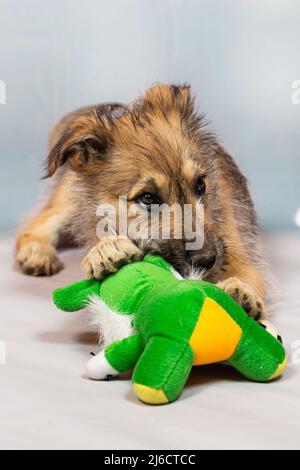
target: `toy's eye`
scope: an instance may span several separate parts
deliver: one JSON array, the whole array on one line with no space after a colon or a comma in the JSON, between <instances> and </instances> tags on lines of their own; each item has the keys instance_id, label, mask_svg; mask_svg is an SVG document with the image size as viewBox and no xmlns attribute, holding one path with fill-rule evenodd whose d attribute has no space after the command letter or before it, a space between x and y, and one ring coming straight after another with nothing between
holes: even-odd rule
<instances>
[{"instance_id":1,"label":"toy's eye","mask_svg":"<svg viewBox=\"0 0 300 470\"><path fill-rule=\"evenodd\" d=\"M148 192L144 192L138 196L137 201L139 204L148 209L150 209L152 205L156 205L161 204L159 197L152 193Z\"/></svg>"},{"instance_id":2,"label":"toy's eye","mask_svg":"<svg viewBox=\"0 0 300 470\"><path fill-rule=\"evenodd\" d=\"M258 322L260 326L264 328L267 331L274 337L282 344L283 342L283 340L281 336L278 332L274 325L270 323L271 322L264 320L262 320Z\"/></svg>"},{"instance_id":3,"label":"toy's eye","mask_svg":"<svg viewBox=\"0 0 300 470\"><path fill-rule=\"evenodd\" d=\"M201 196L205 193L206 186L204 178L205 177L199 176L197 179L195 186L195 194L200 197Z\"/></svg>"}]
</instances>

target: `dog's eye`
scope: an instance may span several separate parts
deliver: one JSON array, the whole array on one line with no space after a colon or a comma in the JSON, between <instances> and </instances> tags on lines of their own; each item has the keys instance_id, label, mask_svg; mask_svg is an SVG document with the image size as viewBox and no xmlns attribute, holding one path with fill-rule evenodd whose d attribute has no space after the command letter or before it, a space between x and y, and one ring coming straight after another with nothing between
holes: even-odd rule
<instances>
[{"instance_id":1,"label":"dog's eye","mask_svg":"<svg viewBox=\"0 0 300 470\"><path fill-rule=\"evenodd\" d=\"M138 196L137 201L140 204L145 207L150 208L151 208L151 206L156 204L160 204L161 202L157 196L151 193L150 193L145 192Z\"/></svg>"},{"instance_id":2,"label":"dog's eye","mask_svg":"<svg viewBox=\"0 0 300 470\"><path fill-rule=\"evenodd\" d=\"M202 196L204 194L205 190L206 187L205 182L203 177L198 177L195 186L195 194L198 196Z\"/></svg>"}]
</instances>

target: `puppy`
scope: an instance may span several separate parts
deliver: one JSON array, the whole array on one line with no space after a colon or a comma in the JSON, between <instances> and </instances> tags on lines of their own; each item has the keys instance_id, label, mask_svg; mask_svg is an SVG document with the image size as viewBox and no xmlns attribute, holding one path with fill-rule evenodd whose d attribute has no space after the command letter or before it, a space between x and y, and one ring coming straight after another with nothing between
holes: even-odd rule
<instances>
[{"instance_id":1,"label":"puppy","mask_svg":"<svg viewBox=\"0 0 300 470\"><path fill-rule=\"evenodd\" d=\"M261 271L261 260L256 216L245 178L241 173L233 159L220 144L215 136L206 129L203 117L197 114L189 86L178 86L157 84L150 88L145 95L129 106L110 104L84 108L68 115L61 120L52 132L50 139L50 152L47 159L45 178L52 178L52 186L48 200L37 214L23 229L18 237L16 247L16 261L24 273L36 276L55 274L63 268L56 249L65 238L79 245L86 245L90 250L82 262L86 276L100 279L125 263L141 259L145 252L154 252L163 256L185 277L200 277L217 284L233 297L252 317L259 319L266 316L264 283ZM105 236L99 240L96 229L98 221L97 208L105 202L119 212L119 196L125 196L128 210L138 207L145 211L162 204L183 206L188 204L194 209L200 202L204 208L204 243L201 249L187 250L185 238L179 239L171 235L168 239L147 238L135 239L122 235ZM175 225L181 223L172 218L173 233Z\"/></svg>"}]
</instances>

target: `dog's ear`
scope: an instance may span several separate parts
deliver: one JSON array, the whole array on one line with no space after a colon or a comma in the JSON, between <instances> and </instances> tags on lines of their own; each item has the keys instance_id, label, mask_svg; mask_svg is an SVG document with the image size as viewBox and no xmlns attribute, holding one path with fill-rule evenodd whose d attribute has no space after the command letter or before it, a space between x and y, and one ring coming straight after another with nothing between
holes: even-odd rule
<instances>
[{"instance_id":1,"label":"dog's ear","mask_svg":"<svg viewBox=\"0 0 300 470\"><path fill-rule=\"evenodd\" d=\"M144 96L143 100L145 105L152 103L153 106L158 108L167 107L172 107L177 106L179 109L185 106L192 98L190 86L185 84L179 85L155 84L147 90Z\"/></svg>"},{"instance_id":2,"label":"dog's ear","mask_svg":"<svg viewBox=\"0 0 300 470\"><path fill-rule=\"evenodd\" d=\"M78 117L70 124L68 128L51 150L46 161L46 169L44 179L53 176L57 169L67 163L74 171L80 171L86 167L91 163L99 161L106 155L112 144L112 134L110 126L110 122L106 116L98 116L96 112L92 112Z\"/></svg>"},{"instance_id":3,"label":"dog's ear","mask_svg":"<svg viewBox=\"0 0 300 470\"><path fill-rule=\"evenodd\" d=\"M141 112L148 115L155 114L159 114L164 118L175 125L179 125L182 129L190 132L195 131L199 124L199 118L195 110L195 101L189 85L174 85L156 84L149 89L140 101L138 105Z\"/></svg>"}]
</instances>

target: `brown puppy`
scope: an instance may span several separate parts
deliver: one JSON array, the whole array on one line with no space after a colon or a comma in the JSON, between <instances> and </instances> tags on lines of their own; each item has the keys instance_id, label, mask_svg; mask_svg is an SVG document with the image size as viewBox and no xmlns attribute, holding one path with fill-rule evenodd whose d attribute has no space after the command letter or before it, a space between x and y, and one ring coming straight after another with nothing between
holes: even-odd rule
<instances>
[{"instance_id":1,"label":"brown puppy","mask_svg":"<svg viewBox=\"0 0 300 470\"><path fill-rule=\"evenodd\" d=\"M65 236L70 237L78 244L85 244L91 249L83 262L84 271L88 277L102 278L105 274L116 270L121 264L141 258L147 250L163 255L184 277L199 276L218 284L236 299L249 314L256 318L265 316L264 298L265 294L264 283L260 273L261 265L256 217L245 179L232 158L217 141L216 137L206 130L202 118L195 112L193 99L188 86L154 85L144 96L129 107L117 104L101 105L82 109L67 116L55 127L50 139L50 153L47 160L46 177L53 177L53 187L48 201L37 215L23 230L17 239L17 262L24 273L38 276L56 274L62 267L56 249ZM132 239L122 236L105 237L99 240L96 233L98 205L109 202L119 212L119 196L127 196L127 208L137 206L148 209L157 204L176 204L181 207L188 203L195 208L200 201L204 206L205 216L204 229L205 239L202 249L190 251L186 249L186 239L176 239L172 235L167 239ZM183 223L172 218L172 234L175 224Z\"/></svg>"}]
</instances>

